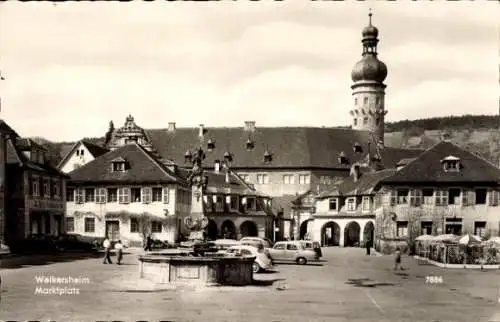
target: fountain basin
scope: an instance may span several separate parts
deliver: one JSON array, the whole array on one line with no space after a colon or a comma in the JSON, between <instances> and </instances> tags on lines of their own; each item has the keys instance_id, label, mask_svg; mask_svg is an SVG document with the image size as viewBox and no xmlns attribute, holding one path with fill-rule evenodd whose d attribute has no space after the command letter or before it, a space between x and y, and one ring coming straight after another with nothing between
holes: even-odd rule
<instances>
[{"instance_id":1,"label":"fountain basin","mask_svg":"<svg viewBox=\"0 0 500 322\"><path fill-rule=\"evenodd\" d=\"M228 256L225 254L213 254L212 256L200 257L177 255L149 254L139 256L139 270L140 278L144 278L156 283L163 284L176 284L202 286L226 285L237 286L251 285L253 280L253 275L252 266L256 257Z\"/></svg>"}]
</instances>

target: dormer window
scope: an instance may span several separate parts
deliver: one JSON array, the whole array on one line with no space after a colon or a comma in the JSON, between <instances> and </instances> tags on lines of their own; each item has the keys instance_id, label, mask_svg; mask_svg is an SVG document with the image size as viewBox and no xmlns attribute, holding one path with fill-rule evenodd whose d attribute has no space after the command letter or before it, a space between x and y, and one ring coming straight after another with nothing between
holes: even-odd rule
<instances>
[{"instance_id":1,"label":"dormer window","mask_svg":"<svg viewBox=\"0 0 500 322\"><path fill-rule=\"evenodd\" d=\"M249 138L246 142L246 149L248 150L252 150L254 149L254 145L253 140L252 142Z\"/></svg>"},{"instance_id":2,"label":"dormer window","mask_svg":"<svg viewBox=\"0 0 500 322\"><path fill-rule=\"evenodd\" d=\"M269 163L271 162L273 158L271 153L267 150L266 150L264 154L264 161L265 163Z\"/></svg>"},{"instance_id":3,"label":"dormer window","mask_svg":"<svg viewBox=\"0 0 500 322\"><path fill-rule=\"evenodd\" d=\"M211 139L209 139L207 143L207 147L208 151L212 151L215 147L215 142Z\"/></svg>"},{"instance_id":4,"label":"dormer window","mask_svg":"<svg viewBox=\"0 0 500 322\"><path fill-rule=\"evenodd\" d=\"M356 142L353 147L354 152L357 153L362 153L363 151L361 145L357 142Z\"/></svg>"},{"instance_id":5,"label":"dormer window","mask_svg":"<svg viewBox=\"0 0 500 322\"><path fill-rule=\"evenodd\" d=\"M349 162L347 158L347 157L343 151L339 154L338 158L338 162L342 165L346 165L350 163Z\"/></svg>"},{"instance_id":6,"label":"dormer window","mask_svg":"<svg viewBox=\"0 0 500 322\"><path fill-rule=\"evenodd\" d=\"M443 170L446 172L459 172L461 168L461 165L460 158L456 157L450 155L450 156L447 157L441 160L441 162L443 166Z\"/></svg>"},{"instance_id":7,"label":"dormer window","mask_svg":"<svg viewBox=\"0 0 500 322\"><path fill-rule=\"evenodd\" d=\"M192 159L192 155L190 151L189 150L187 151L186 152L184 156L185 158L185 163L191 163Z\"/></svg>"},{"instance_id":8,"label":"dormer window","mask_svg":"<svg viewBox=\"0 0 500 322\"><path fill-rule=\"evenodd\" d=\"M121 158L117 158L112 161L112 171L115 172L122 172L126 171L126 160L120 157Z\"/></svg>"}]
</instances>

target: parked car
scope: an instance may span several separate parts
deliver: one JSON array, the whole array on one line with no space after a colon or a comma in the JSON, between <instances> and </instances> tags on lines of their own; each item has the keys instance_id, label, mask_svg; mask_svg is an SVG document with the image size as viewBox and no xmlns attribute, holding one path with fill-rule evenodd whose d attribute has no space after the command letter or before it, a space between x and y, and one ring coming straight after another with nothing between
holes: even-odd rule
<instances>
[{"instance_id":1,"label":"parked car","mask_svg":"<svg viewBox=\"0 0 500 322\"><path fill-rule=\"evenodd\" d=\"M195 256L204 256L208 253L215 253L219 250L214 242L206 241L208 242L203 242L194 244L193 248L192 253Z\"/></svg>"},{"instance_id":2,"label":"parked car","mask_svg":"<svg viewBox=\"0 0 500 322\"><path fill-rule=\"evenodd\" d=\"M226 253L230 254L234 254L236 256L247 256L256 257L252 267L254 273L256 273L267 270L272 268L273 265L271 259L263 253L258 251L256 247L245 245L239 245L237 246L233 246L227 249Z\"/></svg>"},{"instance_id":3,"label":"parked car","mask_svg":"<svg viewBox=\"0 0 500 322\"><path fill-rule=\"evenodd\" d=\"M273 247L273 243L270 239L263 237L244 237L240 239L240 242L245 242L249 241L262 243L263 247L266 248L271 248Z\"/></svg>"},{"instance_id":4,"label":"parked car","mask_svg":"<svg viewBox=\"0 0 500 322\"><path fill-rule=\"evenodd\" d=\"M298 264L303 265L307 264L307 262L313 262L319 260L319 256L314 250L310 249L306 249L304 244L299 241L286 241L282 242L277 242L272 249L269 249L270 255L274 262L279 261L292 261Z\"/></svg>"},{"instance_id":5,"label":"parked car","mask_svg":"<svg viewBox=\"0 0 500 322\"><path fill-rule=\"evenodd\" d=\"M56 249L59 251L81 251L88 252L97 251L99 247L98 242L92 238L84 236L77 234L63 234L58 236L55 242Z\"/></svg>"},{"instance_id":6,"label":"parked car","mask_svg":"<svg viewBox=\"0 0 500 322\"><path fill-rule=\"evenodd\" d=\"M28 237L15 247L15 252L36 253L53 253L57 252L57 250L54 236L47 235L43 234L30 234Z\"/></svg>"},{"instance_id":7,"label":"parked car","mask_svg":"<svg viewBox=\"0 0 500 322\"><path fill-rule=\"evenodd\" d=\"M230 239L218 239L214 241L214 243L220 252L222 250L226 250L231 247L241 245L241 242L236 240Z\"/></svg>"},{"instance_id":8,"label":"parked car","mask_svg":"<svg viewBox=\"0 0 500 322\"><path fill-rule=\"evenodd\" d=\"M322 257L322 252L320 243L316 241L302 241L301 239L300 243L301 241L304 245L304 248L313 250L317 253L320 258Z\"/></svg>"},{"instance_id":9,"label":"parked car","mask_svg":"<svg viewBox=\"0 0 500 322\"><path fill-rule=\"evenodd\" d=\"M179 248L193 248L195 244L203 243L204 241L200 239L192 239L190 240L184 241L180 242Z\"/></svg>"}]
</instances>

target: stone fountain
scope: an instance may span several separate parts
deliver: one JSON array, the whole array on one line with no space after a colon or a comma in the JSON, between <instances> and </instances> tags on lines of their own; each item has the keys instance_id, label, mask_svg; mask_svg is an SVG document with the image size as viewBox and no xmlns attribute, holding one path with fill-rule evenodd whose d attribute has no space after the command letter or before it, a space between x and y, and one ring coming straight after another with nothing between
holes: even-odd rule
<instances>
[{"instance_id":1,"label":"stone fountain","mask_svg":"<svg viewBox=\"0 0 500 322\"><path fill-rule=\"evenodd\" d=\"M226 285L250 285L253 281L253 272L252 267L255 257L243 257L230 254L216 253L199 257L192 256L187 253L173 253L167 254L155 253L139 256L140 263L139 268L140 277L162 284L184 284L199 286ZM190 215L185 217L184 224L190 231L189 239L196 239L205 240L205 230L209 221L203 211L203 195L209 179L204 175L202 164L205 154L201 147L192 157L193 167L188 179L192 189L192 206Z\"/></svg>"}]
</instances>

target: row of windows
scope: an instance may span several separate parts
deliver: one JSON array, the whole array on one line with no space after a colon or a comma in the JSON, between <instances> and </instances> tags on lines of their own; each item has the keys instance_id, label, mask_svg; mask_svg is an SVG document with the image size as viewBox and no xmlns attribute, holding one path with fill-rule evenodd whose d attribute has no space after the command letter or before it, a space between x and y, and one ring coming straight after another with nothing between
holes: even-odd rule
<instances>
[{"instance_id":1,"label":"row of windows","mask_svg":"<svg viewBox=\"0 0 500 322\"><path fill-rule=\"evenodd\" d=\"M208 195L204 197L204 201L207 208L212 210L216 212L224 212L226 205L228 210L239 210L240 203L246 210L251 210L258 211L262 210L261 204L257 202L257 199L253 197L241 197L233 195L225 197L225 203L224 200L224 196L220 195ZM267 206L270 207L270 202L268 202ZM266 206L266 201L264 205Z\"/></svg>"},{"instance_id":2,"label":"row of windows","mask_svg":"<svg viewBox=\"0 0 500 322\"><path fill-rule=\"evenodd\" d=\"M355 197L349 197L345 199L345 208L347 212L355 212L357 209L358 205L357 198ZM332 211L339 211L341 207L339 203L339 198L330 198L329 201L329 210ZM362 209L363 212L367 212L370 211L371 198L368 196L364 196L361 203Z\"/></svg>"},{"instance_id":3,"label":"row of windows","mask_svg":"<svg viewBox=\"0 0 500 322\"><path fill-rule=\"evenodd\" d=\"M365 116L362 120L362 122L364 125L368 124L369 118L370 117ZM375 119L375 124L378 126L380 123L380 119L381 118L377 117ZM358 119L356 118L354 118L354 126L358 125Z\"/></svg>"},{"instance_id":4,"label":"row of windows","mask_svg":"<svg viewBox=\"0 0 500 322\"><path fill-rule=\"evenodd\" d=\"M69 202L74 202L80 204L88 202L94 203L93 202L102 204L107 202L109 203L113 203L117 202L122 204L135 203L149 203L162 202L168 205L169 201L169 188L155 187L134 188L124 187L119 188L67 188L67 196L66 200ZM189 197L187 193L181 193L183 203L189 203Z\"/></svg>"},{"instance_id":5,"label":"row of windows","mask_svg":"<svg viewBox=\"0 0 500 322\"><path fill-rule=\"evenodd\" d=\"M293 174L286 174L282 176L282 183L285 184L295 184L295 180L296 176ZM269 184L270 180L269 179L269 175L267 174L257 174L257 184ZM301 184L310 184L311 180L311 176L309 175L299 175L298 178L298 183ZM239 174L241 178L247 182L250 182L250 178L249 174Z\"/></svg>"},{"instance_id":6,"label":"row of windows","mask_svg":"<svg viewBox=\"0 0 500 322\"><path fill-rule=\"evenodd\" d=\"M367 97L363 97L363 104L366 105L368 104L369 100L369 98ZM376 105L379 105L381 101L380 97L376 97ZM358 98L356 98L358 97L354 98L354 104L357 105L358 105Z\"/></svg>"},{"instance_id":7,"label":"row of windows","mask_svg":"<svg viewBox=\"0 0 500 322\"><path fill-rule=\"evenodd\" d=\"M489 190L485 188L469 189L453 188L441 189L437 190L433 189L399 189L391 191L391 205L402 204L409 204L412 206L419 206L423 204L440 206L455 205L469 206L476 205L486 205L487 203L491 206L498 206L500 202L500 191L496 190Z\"/></svg>"},{"instance_id":8,"label":"row of windows","mask_svg":"<svg viewBox=\"0 0 500 322\"><path fill-rule=\"evenodd\" d=\"M462 227L463 229L461 219L454 219L454 222L449 222L445 224L445 233L448 234L463 235ZM487 223L484 221L474 221L474 234L481 237L485 237L488 231L487 227ZM397 231L397 237L408 237L408 221L399 221L396 223ZM433 228L433 221L421 221L420 226L420 235L431 235Z\"/></svg>"},{"instance_id":9,"label":"row of windows","mask_svg":"<svg viewBox=\"0 0 500 322\"><path fill-rule=\"evenodd\" d=\"M58 179L54 179L35 176L32 176L31 181L31 189L30 193L32 196L39 197L37 196L50 197L59 198L61 193L61 181Z\"/></svg>"},{"instance_id":10,"label":"row of windows","mask_svg":"<svg viewBox=\"0 0 500 322\"><path fill-rule=\"evenodd\" d=\"M95 233L95 222L96 222L95 218L90 217L86 217L84 220L84 233ZM135 218L131 218L130 223L130 233L139 233L140 229L139 220ZM162 222L158 221L151 221L151 233L161 233L163 228ZM75 222L74 217L66 217L66 224L67 232L75 232Z\"/></svg>"}]
</instances>

